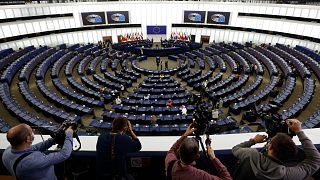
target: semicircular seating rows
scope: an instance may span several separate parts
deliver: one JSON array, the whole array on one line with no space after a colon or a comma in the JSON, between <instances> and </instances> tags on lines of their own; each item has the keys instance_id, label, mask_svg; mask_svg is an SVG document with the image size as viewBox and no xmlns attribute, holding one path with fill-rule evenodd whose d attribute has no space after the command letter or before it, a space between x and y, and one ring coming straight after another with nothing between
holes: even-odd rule
<instances>
[{"instance_id":1,"label":"semicircular seating rows","mask_svg":"<svg viewBox=\"0 0 320 180\"><path fill-rule=\"evenodd\" d=\"M309 49L301 46L293 48L280 44L272 45L260 45L232 43L216 43L204 48L191 48L187 52L169 56L169 60L176 61L177 66L173 68L158 70L143 69L138 65L148 58L135 53L137 47L150 46L149 41L137 41L112 45L114 49L107 49L98 45L91 44L83 45L77 44L68 46L64 44L53 47L44 46L37 48L31 46L15 51L11 49L0 50L0 95L2 103L8 112L20 121L35 126L42 127L49 132L55 131L64 120L70 120L82 124L89 116L90 126L97 128L110 129L112 120L117 116L124 115L133 122L134 129L140 133L168 133L184 131L193 119L193 113L197 107L194 101L190 100L195 93L202 92L204 82L206 82L204 93L207 99L215 103L220 99L223 106L229 108L228 118L219 119L216 123L222 126L226 125L232 133L238 124L231 117L238 114L254 105L265 104L270 100L280 103L284 103L289 99L294 99L293 103L289 104L279 113L282 119L298 116L310 103L316 90L316 83L320 78L320 55ZM320 127L320 107L314 111L303 123L304 128ZM131 91L121 98L121 104L112 103L113 99L121 93L122 86ZM299 97L291 97L298 80L302 83L302 91ZM11 127L2 116L0 120L0 131L5 132ZM23 107L26 102L35 111L29 111ZM181 114L181 106L187 107L187 114ZM168 100L172 101L173 106L169 107L165 104ZM20 93L21 99L15 97L15 93ZM271 95L275 89L279 90L276 95Z\"/></svg>"}]
</instances>

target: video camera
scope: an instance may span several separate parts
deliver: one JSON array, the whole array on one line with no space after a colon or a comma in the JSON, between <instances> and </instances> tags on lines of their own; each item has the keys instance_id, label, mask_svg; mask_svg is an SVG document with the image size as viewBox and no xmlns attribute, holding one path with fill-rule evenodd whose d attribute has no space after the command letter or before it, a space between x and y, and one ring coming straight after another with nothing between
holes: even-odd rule
<instances>
[{"instance_id":1,"label":"video camera","mask_svg":"<svg viewBox=\"0 0 320 180\"><path fill-rule=\"evenodd\" d=\"M66 136L65 131L67 129L70 127L72 128L74 132L73 133L73 138L76 138L80 146L79 147L76 151L80 149L81 147L81 143L76 131L77 131L78 127L78 124L76 122L68 120L65 120L58 129L57 131L52 134L51 135L52 138L54 138L57 145L57 148L61 149L63 146L65 139Z\"/></svg>"},{"instance_id":2,"label":"video camera","mask_svg":"<svg viewBox=\"0 0 320 180\"><path fill-rule=\"evenodd\" d=\"M195 135L198 136L207 133L207 130L210 123L211 118L211 114L208 108L204 102L203 103L202 99L200 95L194 95L194 101L196 102L196 106L195 110L193 114L194 122L194 128L196 128Z\"/></svg>"},{"instance_id":3,"label":"video camera","mask_svg":"<svg viewBox=\"0 0 320 180\"><path fill-rule=\"evenodd\" d=\"M256 108L256 112L257 116L261 119L264 124L264 126L266 129L266 133L268 134L268 138L271 138L275 136L278 132L285 133L291 137L295 136L295 133L289 129L289 128L285 120L281 119L280 114L279 116L278 112L281 106L282 105L278 103L273 101L269 101L269 103L264 105L260 106L260 108Z\"/></svg>"}]
</instances>

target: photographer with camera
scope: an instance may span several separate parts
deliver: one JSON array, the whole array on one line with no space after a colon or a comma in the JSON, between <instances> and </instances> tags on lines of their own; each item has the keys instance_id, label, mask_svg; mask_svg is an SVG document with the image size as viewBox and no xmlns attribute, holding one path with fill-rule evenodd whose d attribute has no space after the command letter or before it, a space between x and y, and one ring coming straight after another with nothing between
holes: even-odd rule
<instances>
[{"instance_id":1,"label":"photographer with camera","mask_svg":"<svg viewBox=\"0 0 320 180\"><path fill-rule=\"evenodd\" d=\"M134 178L127 172L126 162L126 158L127 154L133 152L137 152L141 150L141 144L139 140L133 131L130 121L125 117L120 116L114 119L112 125L112 132L105 133L100 135L97 142L96 149L96 180L104 179L120 180L125 179L130 180ZM128 134L127 136L126 131Z\"/></svg>"},{"instance_id":2,"label":"photographer with camera","mask_svg":"<svg viewBox=\"0 0 320 180\"><path fill-rule=\"evenodd\" d=\"M16 176L17 179L22 180L36 180L40 179L53 180L57 179L54 170L54 165L62 162L69 158L71 154L73 145L73 131L72 127L67 127L65 130L65 138L63 148L59 151L52 153L43 153L47 150L52 146L56 144L55 140L52 138L34 145L32 145L34 139L34 135L32 130L30 126L26 124L20 124L13 127L7 132L7 140L10 142L11 146L6 149L3 154L2 159L4 166L7 168L11 175Z\"/></svg>"},{"instance_id":3,"label":"photographer with camera","mask_svg":"<svg viewBox=\"0 0 320 180\"><path fill-rule=\"evenodd\" d=\"M297 148L291 137L284 133L278 133L266 144L267 152L264 154L260 153L259 151L250 147L258 143L266 142L268 138L266 135L257 135L253 138L237 145L233 147L232 151L234 155L239 159L240 163L234 174L234 179L238 180L247 179L289 179L287 180L296 179L304 179L314 174L320 168L320 154L311 141L302 130L300 121L296 119L288 119L286 122L288 127L297 135L305 153L305 158L303 161L292 167L285 166L285 161L288 161L294 157L297 153Z\"/></svg>"},{"instance_id":4,"label":"photographer with camera","mask_svg":"<svg viewBox=\"0 0 320 180\"><path fill-rule=\"evenodd\" d=\"M189 126L185 132L175 143L170 149L167 154L165 160L165 164L167 179L179 179L206 180L223 179L227 180L232 179L227 169L219 160L215 155L213 150L209 143L207 146L207 150L208 156L213 165L216 169L218 173L217 176L210 174L200 169L194 168L195 162L200 156L199 153L199 146L198 141L194 138L188 138L188 136L193 134L197 129L193 128L194 124L192 122Z\"/></svg>"}]
</instances>

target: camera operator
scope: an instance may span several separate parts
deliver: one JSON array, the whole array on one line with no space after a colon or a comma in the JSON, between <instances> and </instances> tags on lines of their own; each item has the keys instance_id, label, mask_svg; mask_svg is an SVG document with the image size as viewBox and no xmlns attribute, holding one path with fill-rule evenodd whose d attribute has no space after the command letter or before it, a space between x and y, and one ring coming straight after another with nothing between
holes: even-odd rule
<instances>
[{"instance_id":1,"label":"camera operator","mask_svg":"<svg viewBox=\"0 0 320 180\"><path fill-rule=\"evenodd\" d=\"M232 150L233 154L240 160L240 164L234 175L234 179L289 179L287 180L296 179L304 179L314 174L320 168L320 155L318 151L312 143L310 139L306 136L302 130L300 121L296 119L288 119L286 122L291 131L295 132L301 143L305 154L305 158L303 161L292 167L285 166L284 162L293 158L297 152L297 147L291 138L286 133L278 133L271 139L267 145L267 151L264 155L255 149L250 148L253 144L266 142L268 136L262 135L257 135L253 138L237 145Z\"/></svg>"},{"instance_id":2,"label":"camera operator","mask_svg":"<svg viewBox=\"0 0 320 180\"><path fill-rule=\"evenodd\" d=\"M165 161L166 174L168 178L173 179L183 179L202 180L225 179L227 180L232 179L227 169L219 160L215 155L213 150L210 145L207 145L207 152L212 164L216 169L218 173L218 176L212 175L200 169L194 168L195 162L199 157L199 146L198 141L194 138L188 138L188 136L193 134L193 132L197 129L193 128L193 124L190 124L184 134L176 142L171 148L168 152L166 156Z\"/></svg>"},{"instance_id":3,"label":"camera operator","mask_svg":"<svg viewBox=\"0 0 320 180\"><path fill-rule=\"evenodd\" d=\"M96 180L105 179L125 179L130 180L134 178L128 174L126 164L126 158L127 154L133 152L137 152L141 150L141 144L139 140L133 131L130 121L125 117L121 117L114 118L112 125L112 133L105 133L99 136L96 147ZM128 135L125 134L127 131Z\"/></svg>"},{"instance_id":4,"label":"camera operator","mask_svg":"<svg viewBox=\"0 0 320 180\"><path fill-rule=\"evenodd\" d=\"M4 166L9 170L10 174L14 175L20 180L36 180L40 179L53 180L57 179L54 172L54 165L64 161L69 158L72 151L73 137L73 130L70 126L65 130L65 134L66 134L62 150L52 153L48 154L42 153L55 144L55 140L52 138L34 145L32 143L34 139L34 135L32 130L30 126L26 124L20 124L13 127L7 132L7 140L10 142L11 146L6 149L3 154L2 159Z\"/></svg>"}]
</instances>

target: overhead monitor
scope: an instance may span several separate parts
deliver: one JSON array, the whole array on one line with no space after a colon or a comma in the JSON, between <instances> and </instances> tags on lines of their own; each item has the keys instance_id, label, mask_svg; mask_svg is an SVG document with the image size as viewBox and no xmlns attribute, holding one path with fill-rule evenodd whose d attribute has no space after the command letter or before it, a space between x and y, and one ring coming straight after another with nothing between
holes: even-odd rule
<instances>
[{"instance_id":1,"label":"overhead monitor","mask_svg":"<svg viewBox=\"0 0 320 180\"><path fill-rule=\"evenodd\" d=\"M184 11L184 23L204 23L205 21L206 11Z\"/></svg>"},{"instance_id":2,"label":"overhead monitor","mask_svg":"<svg viewBox=\"0 0 320 180\"><path fill-rule=\"evenodd\" d=\"M108 24L114 24L125 23L129 23L129 15L128 11L109 11L108 10L107 15Z\"/></svg>"},{"instance_id":3,"label":"overhead monitor","mask_svg":"<svg viewBox=\"0 0 320 180\"><path fill-rule=\"evenodd\" d=\"M224 12L212 11L208 11L207 22L209 24L221 24L228 25L229 23L230 16L230 12Z\"/></svg>"},{"instance_id":4,"label":"overhead monitor","mask_svg":"<svg viewBox=\"0 0 320 180\"><path fill-rule=\"evenodd\" d=\"M106 24L105 12L84 12L86 13L81 13L82 21L84 26L91 25L97 25Z\"/></svg>"}]
</instances>

